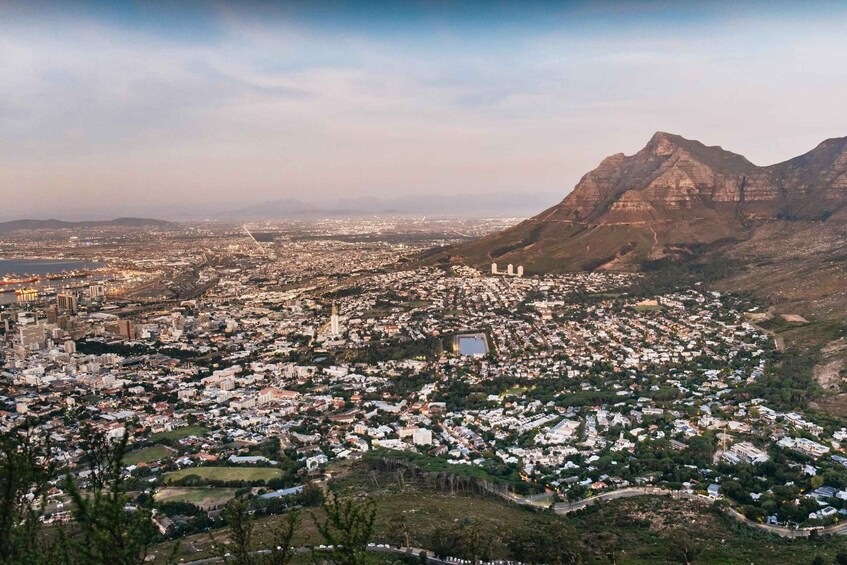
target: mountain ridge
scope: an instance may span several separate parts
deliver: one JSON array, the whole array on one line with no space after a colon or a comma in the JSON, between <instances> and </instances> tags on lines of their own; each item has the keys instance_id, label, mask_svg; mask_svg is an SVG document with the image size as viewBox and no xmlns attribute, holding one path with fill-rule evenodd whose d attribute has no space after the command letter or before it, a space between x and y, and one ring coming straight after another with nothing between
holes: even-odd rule
<instances>
[{"instance_id":1,"label":"mountain ridge","mask_svg":"<svg viewBox=\"0 0 847 565\"><path fill-rule=\"evenodd\" d=\"M147 218L121 217L110 220L66 221L53 218L45 220L31 219L23 219L0 222L0 233L4 233L21 230L62 229L75 229L95 227L166 227L174 224L167 221Z\"/></svg>"}]
</instances>

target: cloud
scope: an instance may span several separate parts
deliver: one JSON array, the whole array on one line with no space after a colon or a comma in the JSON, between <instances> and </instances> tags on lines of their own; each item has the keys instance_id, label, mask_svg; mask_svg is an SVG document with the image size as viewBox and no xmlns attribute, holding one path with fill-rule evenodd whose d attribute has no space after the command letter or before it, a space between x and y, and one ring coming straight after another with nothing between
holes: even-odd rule
<instances>
[{"instance_id":1,"label":"cloud","mask_svg":"<svg viewBox=\"0 0 847 565\"><path fill-rule=\"evenodd\" d=\"M756 163L768 163L807 150L824 137L847 134L847 120L839 109L847 91L847 69L840 63L847 54L836 22L820 23L811 35L801 22L770 20L754 24L723 18L719 26L638 11L636 25L627 25L628 12L571 12L542 23L486 19L482 25L467 15L452 21L424 11L414 25L407 21L351 19L252 10L236 11L224 5L211 5L194 24L178 12L165 26L155 14L127 22L118 16L75 12L44 18L16 16L0 18L0 191L6 207L22 210L90 201L125 212L153 199L185 206L198 202L242 205L309 192L323 196L510 191L565 192L607 153L638 150L654 130L670 130L743 153Z\"/></svg>"}]
</instances>

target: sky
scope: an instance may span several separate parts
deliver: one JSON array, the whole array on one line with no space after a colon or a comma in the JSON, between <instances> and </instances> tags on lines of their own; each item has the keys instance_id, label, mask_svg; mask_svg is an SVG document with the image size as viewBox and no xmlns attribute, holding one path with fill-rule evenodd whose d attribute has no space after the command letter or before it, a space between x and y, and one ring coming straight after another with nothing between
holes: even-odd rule
<instances>
[{"instance_id":1,"label":"sky","mask_svg":"<svg viewBox=\"0 0 847 565\"><path fill-rule=\"evenodd\" d=\"M392 1L348 2L54 2L0 0L0 217L206 216L288 198L327 203L343 199L500 194L550 195L551 204L565 196L585 173L612 152L636 153L656 130L667 131L740 153L763 166L807 152L825 138L847 136L847 38L846 2L507 2Z\"/></svg>"}]
</instances>

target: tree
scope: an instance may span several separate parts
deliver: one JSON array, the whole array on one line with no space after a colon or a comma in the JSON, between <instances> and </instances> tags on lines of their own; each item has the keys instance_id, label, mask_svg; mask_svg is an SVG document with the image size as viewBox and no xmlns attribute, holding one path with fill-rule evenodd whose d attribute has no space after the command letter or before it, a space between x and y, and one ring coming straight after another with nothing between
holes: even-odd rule
<instances>
[{"instance_id":1,"label":"tree","mask_svg":"<svg viewBox=\"0 0 847 565\"><path fill-rule=\"evenodd\" d=\"M506 540L507 548L511 557L529 564L561 564L578 563L580 559L580 554L573 531L563 520L546 518L534 520L512 533Z\"/></svg>"},{"instance_id":2,"label":"tree","mask_svg":"<svg viewBox=\"0 0 847 565\"><path fill-rule=\"evenodd\" d=\"M38 508L43 506L52 469L49 464L49 443L35 436L30 429L21 429L0 435L0 563L7 564L48 562L51 548L44 542L39 521L40 515Z\"/></svg>"},{"instance_id":3,"label":"tree","mask_svg":"<svg viewBox=\"0 0 847 565\"><path fill-rule=\"evenodd\" d=\"M300 522L300 516L298 511L291 511L286 514L276 527L270 529L270 538L274 541L269 553L259 553L260 547L256 545L254 536L255 520L249 510L249 504L239 499L232 499L225 505L223 512L223 516L229 528L229 544L217 543L211 535L217 553L226 561L238 565L285 565L290 562L294 554L292 544L292 540Z\"/></svg>"},{"instance_id":4,"label":"tree","mask_svg":"<svg viewBox=\"0 0 847 565\"><path fill-rule=\"evenodd\" d=\"M676 531L670 533L666 539L666 545L670 550L672 558L682 565L691 565L701 552L703 547L685 531Z\"/></svg>"},{"instance_id":5,"label":"tree","mask_svg":"<svg viewBox=\"0 0 847 565\"><path fill-rule=\"evenodd\" d=\"M602 531L591 534L584 540L590 550L606 558L613 565L617 564L618 541L618 537L611 532L606 531Z\"/></svg>"},{"instance_id":6,"label":"tree","mask_svg":"<svg viewBox=\"0 0 847 565\"><path fill-rule=\"evenodd\" d=\"M123 467L123 457L126 451L127 435L113 443L101 433L85 426L81 435L81 444L90 474L90 489L84 494L72 476L68 478L67 489L72 501L72 515L74 519L74 527L67 539L71 553L78 562L108 565L140 564L144 562L156 534L156 527L152 520L152 500L134 509L128 508L129 500L122 475Z\"/></svg>"},{"instance_id":7,"label":"tree","mask_svg":"<svg viewBox=\"0 0 847 565\"><path fill-rule=\"evenodd\" d=\"M471 562L472 565L478 565L486 556L490 548L492 541L491 533L486 531L477 521L468 521L462 526L460 526L459 537L464 558Z\"/></svg>"},{"instance_id":8,"label":"tree","mask_svg":"<svg viewBox=\"0 0 847 565\"><path fill-rule=\"evenodd\" d=\"M373 536L376 516L376 507L370 499L359 501L339 498L336 494L331 494L324 499L322 506L325 516L324 520L318 520L313 512L312 518L319 533L327 546L333 547L329 553L330 561L337 565L361 565L365 563L367 548Z\"/></svg>"},{"instance_id":9,"label":"tree","mask_svg":"<svg viewBox=\"0 0 847 565\"><path fill-rule=\"evenodd\" d=\"M292 541L295 533L298 529L300 522L300 515L298 511L294 510L287 513L280 525L274 530L272 538L274 543L268 562L272 565L286 565L290 562L294 555Z\"/></svg>"},{"instance_id":10,"label":"tree","mask_svg":"<svg viewBox=\"0 0 847 565\"><path fill-rule=\"evenodd\" d=\"M40 521L50 479L57 471L51 463L49 442L25 428L13 430L0 438L0 563L28 564L45 563L123 565L144 563L157 531L152 519L152 497L146 497L141 505L132 506L125 490L123 471L123 457L126 450L127 438L114 442L90 427L84 426L81 433L80 445L84 453L82 460L87 466L87 488L84 493L71 474L66 475L64 487L71 499L70 512L73 522L67 526L56 527L49 535L42 530Z\"/></svg>"},{"instance_id":11,"label":"tree","mask_svg":"<svg viewBox=\"0 0 847 565\"><path fill-rule=\"evenodd\" d=\"M239 499L234 499L227 502L222 513L225 521L229 528L229 545L217 545L217 551L225 560L229 560L237 565L251 565L253 561L253 531L254 523L247 513L247 505Z\"/></svg>"}]
</instances>

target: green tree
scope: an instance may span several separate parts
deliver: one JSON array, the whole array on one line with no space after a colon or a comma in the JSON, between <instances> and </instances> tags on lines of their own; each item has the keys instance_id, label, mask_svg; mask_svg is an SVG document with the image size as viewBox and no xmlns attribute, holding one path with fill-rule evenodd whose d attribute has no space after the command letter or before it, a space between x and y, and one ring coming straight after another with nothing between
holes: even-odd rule
<instances>
[{"instance_id":1,"label":"green tree","mask_svg":"<svg viewBox=\"0 0 847 565\"><path fill-rule=\"evenodd\" d=\"M332 493L324 499L322 506L325 516L323 520L318 520L313 512L312 515L315 525L325 544L332 547L328 555L331 562L337 565L360 565L365 563L367 548L373 537L376 515L376 507L370 499L359 501L348 498L343 499Z\"/></svg>"},{"instance_id":2,"label":"green tree","mask_svg":"<svg viewBox=\"0 0 847 565\"><path fill-rule=\"evenodd\" d=\"M52 469L49 465L49 443L37 437L30 429L21 429L0 435L0 564L19 564L49 562L52 550L44 541L39 520L41 514L38 509L43 506Z\"/></svg>"},{"instance_id":3,"label":"green tree","mask_svg":"<svg viewBox=\"0 0 847 565\"><path fill-rule=\"evenodd\" d=\"M492 536L491 532L476 521L468 521L460 527L459 536L463 556L474 565L478 565L481 561L487 557L492 541Z\"/></svg>"},{"instance_id":4,"label":"green tree","mask_svg":"<svg viewBox=\"0 0 847 565\"><path fill-rule=\"evenodd\" d=\"M272 541L272 546L268 553L259 552L262 548L255 543L255 520L251 514L249 504L239 499L233 499L226 504L223 511L223 517L229 528L229 543L219 543L211 536L216 552L227 562L237 565L285 565L290 562L294 554L292 543L294 535L300 525L300 516L298 511L288 511L276 527L270 527L269 536Z\"/></svg>"},{"instance_id":5,"label":"green tree","mask_svg":"<svg viewBox=\"0 0 847 565\"><path fill-rule=\"evenodd\" d=\"M517 560L531 564L560 564L579 563L580 555L573 530L563 520L546 518L534 520L513 532L506 540L506 545L510 556Z\"/></svg>"},{"instance_id":6,"label":"green tree","mask_svg":"<svg viewBox=\"0 0 847 565\"><path fill-rule=\"evenodd\" d=\"M691 565L702 551L702 547L699 542L690 536L687 532L681 530L672 532L666 537L666 544L670 551L670 557L682 565Z\"/></svg>"},{"instance_id":7,"label":"green tree","mask_svg":"<svg viewBox=\"0 0 847 565\"><path fill-rule=\"evenodd\" d=\"M74 561L92 564L115 565L140 564L144 562L156 535L156 527L152 520L152 500L133 509L129 508L130 500L125 490L126 484L122 476L124 455L126 451L127 435L115 442L111 441L100 432L87 427L82 430L80 443L88 466L89 489L83 492L73 477L69 476L67 483L67 491L72 501L73 527L67 540Z\"/></svg>"}]
</instances>

